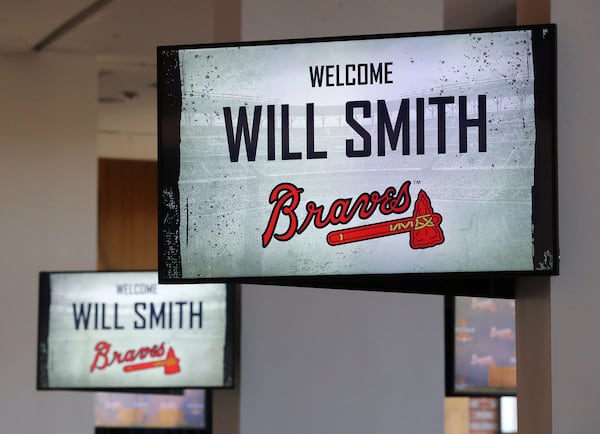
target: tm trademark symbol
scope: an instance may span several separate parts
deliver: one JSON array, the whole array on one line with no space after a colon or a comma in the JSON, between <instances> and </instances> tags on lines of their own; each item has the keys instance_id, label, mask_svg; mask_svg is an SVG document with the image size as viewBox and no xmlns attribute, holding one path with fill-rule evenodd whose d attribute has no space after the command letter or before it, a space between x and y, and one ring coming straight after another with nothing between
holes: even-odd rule
<instances>
[{"instance_id":1,"label":"tm trademark symbol","mask_svg":"<svg viewBox=\"0 0 600 434\"><path fill-rule=\"evenodd\" d=\"M416 185L417 185L421 184L421 180L413 180L412 183Z\"/></svg>"}]
</instances>

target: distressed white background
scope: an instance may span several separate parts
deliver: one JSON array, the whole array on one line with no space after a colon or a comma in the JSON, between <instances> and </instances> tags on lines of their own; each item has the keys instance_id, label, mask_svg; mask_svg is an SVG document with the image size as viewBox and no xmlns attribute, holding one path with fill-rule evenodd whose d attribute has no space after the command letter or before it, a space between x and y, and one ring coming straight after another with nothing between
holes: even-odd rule
<instances>
[{"instance_id":1,"label":"distressed white background","mask_svg":"<svg viewBox=\"0 0 600 434\"><path fill-rule=\"evenodd\" d=\"M48 384L52 388L167 387L219 386L223 384L226 319L226 297L225 286L217 284L199 285L159 285L155 294L118 294L116 284L143 283L149 285L157 282L157 274L153 272L143 273L112 273L52 274L48 342ZM164 343L165 355L160 358L147 357L143 360L113 365L89 372L96 354L95 347L100 340L111 344L110 358L113 350L122 353ZM72 303L106 303L105 325L112 330L103 330L99 319L98 329L94 329L93 315L85 331L82 322L76 330ZM169 348L173 348L181 369L180 373L166 375L163 367L125 373L122 368L127 365L164 359ZM165 321L165 328L149 328L151 302L159 309L162 302L166 303L173 302L173 328L167 328L168 316ZM189 328L189 304L183 307L184 316L183 329L179 328L179 308L174 304L178 302L193 302L195 312L199 311L198 302L202 302L202 328L198 328L198 318L193 319L193 329ZM146 302L146 309L138 309L146 321L146 329L134 329L134 321L141 325L141 319L134 311L135 302ZM114 329L114 303L118 303L118 324L124 329Z\"/></svg>"},{"instance_id":2,"label":"distressed white background","mask_svg":"<svg viewBox=\"0 0 600 434\"><path fill-rule=\"evenodd\" d=\"M305 275L532 270L531 196L534 157L535 129L533 91L534 77L530 31L319 43L189 50L180 53L182 88L180 199L180 228L182 278L270 275ZM413 204L421 188L429 194L434 211L442 215L445 244L417 251L409 247L408 233L333 247L325 243L328 231L412 216L412 207L404 214L383 215L378 212L365 221L355 217L350 223L318 229L311 223L306 231L284 242L273 239L265 249L261 243L273 206L268 203L272 188L285 181L304 189L296 214L302 224L306 202L311 199L327 209L334 200L399 186L410 180ZM411 156L402 155L400 138L397 151L392 151L386 138L386 156L377 156L377 116L363 120L362 110L355 110L355 118L371 132L371 157L346 157L346 139L354 139L356 150L363 147L362 139L345 122L346 101L385 99L393 123L402 98L410 98ZM311 87L309 66L345 64L392 62L392 84L334 87ZM246 107L251 126L255 105L263 106L256 161L248 161L243 138L238 162L230 162L223 107L231 107L235 131L239 107ZM467 96L467 119L478 118L477 95L487 94L487 152L478 153L478 128L468 128L468 153L459 153L458 97ZM290 151L302 153L302 159L281 161L281 104L289 104L293 123L290 127ZM455 102L446 106L446 154L438 154L438 110L427 102L429 97L452 96ZM327 159L306 159L306 103L315 103L315 150L328 152ZM425 98L425 155L416 155L416 98ZM267 103L276 105L276 161L267 161ZM285 233L290 221L283 215L275 233Z\"/></svg>"}]
</instances>

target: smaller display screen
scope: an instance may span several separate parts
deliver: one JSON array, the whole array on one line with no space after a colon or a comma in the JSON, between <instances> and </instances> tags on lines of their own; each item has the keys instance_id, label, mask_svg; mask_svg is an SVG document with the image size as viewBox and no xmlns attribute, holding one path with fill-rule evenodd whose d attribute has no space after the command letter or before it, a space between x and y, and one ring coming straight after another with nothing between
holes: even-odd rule
<instances>
[{"instance_id":1,"label":"smaller display screen","mask_svg":"<svg viewBox=\"0 0 600 434\"><path fill-rule=\"evenodd\" d=\"M233 387L233 287L222 283L206 284L159 285L157 272L62 272L40 273L38 368L38 389L139 390L154 390L225 387Z\"/></svg>"},{"instance_id":2,"label":"smaller display screen","mask_svg":"<svg viewBox=\"0 0 600 434\"><path fill-rule=\"evenodd\" d=\"M95 427L114 428L183 428L206 429L209 421L209 407L208 403L210 395L206 390L200 389L189 390L185 389L183 395L140 394L101 392L95 394Z\"/></svg>"},{"instance_id":3,"label":"smaller display screen","mask_svg":"<svg viewBox=\"0 0 600 434\"><path fill-rule=\"evenodd\" d=\"M452 337L446 341L450 345L447 362L450 366L449 374L452 378L449 395L516 395L516 338L515 299L468 297L456 296L454 300L450 324Z\"/></svg>"}]
</instances>

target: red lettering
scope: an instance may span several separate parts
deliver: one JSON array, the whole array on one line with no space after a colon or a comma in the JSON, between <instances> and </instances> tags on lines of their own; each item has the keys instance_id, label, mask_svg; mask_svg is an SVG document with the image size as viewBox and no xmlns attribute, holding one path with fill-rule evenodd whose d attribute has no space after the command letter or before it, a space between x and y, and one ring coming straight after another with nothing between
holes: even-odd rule
<instances>
[{"instance_id":1,"label":"red lettering","mask_svg":"<svg viewBox=\"0 0 600 434\"><path fill-rule=\"evenodd\" d=\"M308 226L314 218L314 224L317 228L321 228L326 227L327 223L323 221L322 215L324 207L322 206L317 206L313 201L309 201L306 205L307 215L304 221L297 231L298 234L302 233Z\"/></svg>"},{"instance_id":2,"label":"red lettering","mask_svg":"<svg viewBox=\"0 0 600 434\"><path fill-rule=\"evenodd\" d=\"M108 353L110 350L111 346L108 342L102 341L97 343L95 347L96 353L95 357L90 367L90 372L94 372L94 369L98 369L102 370L109 365L108 358Z\"/></svg>"},{"instance_id":3,"label":"red lettering","mask_svg":"<svg viewBox=\"0 0 600 434\"><path fill-rule=\"evenodd\" d=\"M349 214L349 210L351 203L351 199L336 199L332 204L330 210L330 218L331 224L337 224L341 223L344 224L350 221Z\"/></svg>"},{"instance_id":4,"label":"red lettering","mask_svg":"<svg viewBox=\"0 0 600 434\"><path fill-rule=\"evenodd\" d=\"M112 365L112 363L116 362L119 364L123 362L122 354L120 352L114 351L113 356L113 360L108 364L111 365Z\"/></svg>"},{"instance_id":5,"label":"red lettering","mask_svg":"<svg viewBox=\"0 0 600 434\"><path fill-rule=\"evenodd\" d=\"M137 350L133 349L127 349L124 353L117 351L111 351L111 344L105 341L101 341L96 344L95 349L96 353L90 368L90 372L97 370L103 370L110 366L114 363L119 364L131 362L138 360L142 360L148 357L163 357L165 354L165 346L164 342L159 345L154 345L151 347L141 347Z\"/></svg>"},{"instance_id":6,"label":"red lettering","mask_svg":"<svg viewBox=\"0 0 600 434\"><path fill-rule=\"evenodd\" d=\"M393 214L400 214L406 212L410 206L411 202L409 191L410 182L406 181L397 192L392 186L387 188L384 194L384 199L380 207L380 212L385 215Z\"/></svg>"},{"instance_id":7,"label":"red lettering","mask_svg":"<svg viewBox=\"0 0 600 434\"><path fill-rule=\"evenodd\" d=\"M367 193L363 193L358 196L355 202L353 209L355 213L358 209L358 215L360 219L366 219L370 217L375 210L376 206L371 200L371 195Z\"/></svg>"},{"instance_id":8,"label":"red lettering","mask_svg":"<svg viewBox=\"0 0 600 434\"><path fill-rule=\"evenodd\" d=\"M272 191L268 201L274 205L266 229L262 236L262 244L265 248L274 237L280 241L289 241L294 235L303 233L311 224L316 228L321 229L330 225L345 224L349 222L356 216L360 219L366 219L370 217L378 210L382 215L401 214L409 209L411 202L409 188L411 182L406 180L398 190L394 187L387 187L382 194L376 191L369 193L362 193L353 201L349 198L340 198L333 201L327 211L324 205L319 205L312 201L308 201L305 206L306 214L302 222L298 227L298 218L296 211L300 201L301 194L304 190L290 183L283 183L276 186ZM281 215L287 216L288 220L287 228L283 233L277 234L275 232Z\"/></svg>"},{"instance_id":9,"label":"red lettering","mask_svg":"<svg viewBox=\"0 0 600 434\"><path fill-rule=\"evenodd\" d=\"M125 354L123 358L123 361L128 362L132 362L136 360L136 352L133 350L128 350Z\"/></svg>"},{"instance_id":10,"label":"red lettering","mask_svg":"<svg viewBox=\"0 0 600 434\"><path fill-rule=\"evenodd\" d=\"M296 232L298 222L295 210L299 203L301 194L303 190L290 183L282 183L275 187L272 191L269 198L269 203L275 203L265 231L262 236L262 244L265 248L270 242L273 237L281 241L288 241ZM288 216L289 220L288 224L288 228L283 234L274 234L281 214Z\"/></svg>"}]
</instances>

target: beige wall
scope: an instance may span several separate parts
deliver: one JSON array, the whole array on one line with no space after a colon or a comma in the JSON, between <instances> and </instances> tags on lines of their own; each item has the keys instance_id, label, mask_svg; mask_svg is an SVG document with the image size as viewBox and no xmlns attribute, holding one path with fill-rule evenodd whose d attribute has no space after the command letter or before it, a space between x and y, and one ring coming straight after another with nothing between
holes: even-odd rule
<instances>
[{"instance_id":1,"label":"beige wall","mask_svg":"<svg viewBox=\"0 0 600 434\"><path fill-rule=\"evenodd\" d=\"M359 0L311 0L303 1L247 0L242 2L242 40L255 40L328 36L334 36L440 30L443 29L443 0L422 0L418 1L402 0L373 0L369 1Z\"/></svg>"},{"instance_id":2,"label":"beige wall","mask_svg":"<svg viewBox=\"0 0 600 434\"><path fill-rule=\"evenodd\" d=\"M389 434L443 434L444 418L443 297L427 295L371 293L334 290L242 285L242 315L240 399L240 433L245 434L282 433L291 434L361 434L366 433ZM408 1L314 0L299 2L275 0L251 0L242 2L242 40L251 40L437 30L443 29L443 4L441 0Z\"/></svg>"},{"instance_id":3,"label":"beige wall","mask_svg":"<svg viewBox=\"0 0 600 434\"><path fill-rule=\"evenodd\" d=\"M598 312L600 305L600 291L598 274L600 234L594 223L600 218L598 195L600 187L598 123L600 92L600 59L598 55L600 2L589 0L551 0L551 18L558 26L558 133L561 276L551 279L553 424L554 433L585 434L598 432L600 425L600 366L600 316Z\"/></svg>"},{"instance_id":4,"label":"beige wall","mask_svg":"<svg viewBox=\"0 0 600 434\"><path fill-rule=\"evenodd\" d=\"M39 270L94 269L96 264L96 190L95 127L96 74L94 58L63 55L36 55L0 57L0 171L0 238L3 250L0 262L1 287L0 292L0 431L6 433L38 434L92 433L92 396L76 393L36 391L37 290Z\"/></svg>"},{"instance_id":5,"label":"beige wall","mask_svg":"<svg viewBox=\"0 0 600 434\"><path fill-rule=\"evenodd\" d=\"M444 426L444 369L443 300L441 296L433 295L371 292L272 286L242 285L240 433L246 434L284 433L289 434L416 434L442 434Z\"/></svg>"},{"instance_id":6,"label":"beige wall","mask_svg":"<svg viewBox=\"0 0 600 434\"><path fill-rule=\"evenodd\" d=\"M496 0L492 1L470 0L444 0L444 29L462 29L486 27L510 26L516 24L516 8L517 0Z\"/></svg>"}]
</instances>

